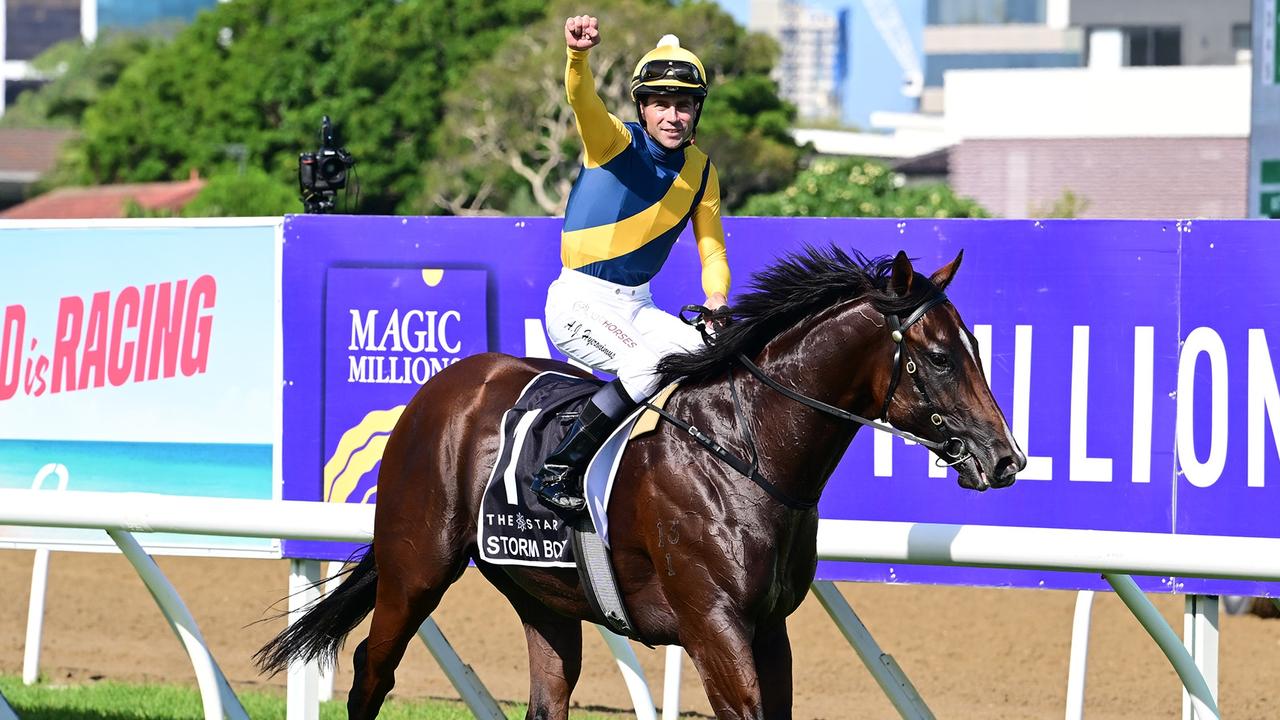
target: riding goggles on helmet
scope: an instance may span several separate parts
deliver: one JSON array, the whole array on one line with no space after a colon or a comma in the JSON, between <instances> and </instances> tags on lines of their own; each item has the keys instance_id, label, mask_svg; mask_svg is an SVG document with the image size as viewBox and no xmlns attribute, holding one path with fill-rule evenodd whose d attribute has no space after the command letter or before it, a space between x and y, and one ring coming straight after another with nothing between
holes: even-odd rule
<instances>
[{"instance_id":1,"label":"riding goggles on helmet","mask_svg":"<svg viewBox=\"0 0 1280 720\"><path fill-rule=\"evenodd\" d=\"M696 66L688 62L673 60L656 60L644 64L633 82L646 83L658 80L667 79L698 86L705 87L705 82Z\"/></svg>"}]
</instances>

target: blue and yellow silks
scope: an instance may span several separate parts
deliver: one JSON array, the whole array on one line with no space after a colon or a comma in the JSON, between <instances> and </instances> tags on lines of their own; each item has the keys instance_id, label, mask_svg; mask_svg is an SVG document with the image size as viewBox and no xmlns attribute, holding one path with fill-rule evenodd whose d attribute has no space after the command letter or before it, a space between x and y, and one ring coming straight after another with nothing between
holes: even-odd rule
<instances>
[{"instance_id":1,"label":"blue and yellow silks","mask_svg":"<svg viewBox=\"0 0 1280 720\"><path fill-rule=\"evenodd\" d=\"M730 278L720 214L719 176L706 154L692 144L670 151L652 139L638 123L625 123L607 111L595 88L588 62L588 51L567 50L566 89L584 147L583 166L570 194L562 236L562 261L566 267L622 285L635 286L649 281L661 268L681 231L691 219L702 265L702 284L705 294L728 293Z\"/></svg>"}]
</instances>

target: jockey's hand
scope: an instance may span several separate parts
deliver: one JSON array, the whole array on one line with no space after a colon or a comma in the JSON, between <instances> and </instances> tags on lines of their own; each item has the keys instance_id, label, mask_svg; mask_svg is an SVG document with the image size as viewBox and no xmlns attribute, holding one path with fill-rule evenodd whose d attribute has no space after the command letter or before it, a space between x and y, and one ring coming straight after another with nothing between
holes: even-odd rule
<instances>
[{"instance_id":1,"label":"jockey's hand","mask_svg":"<svg viewBox=\"0 0 1280 720\"><path fill-rule=\"evenodd\" d=\"M705 306L710 312L706 316L706 321L713 330L719 330L728 326L732 319L730 308L725 297L722 293L715 293L707 298Z\"/></svg>"},{"instance_id":2,"label":"jockey's hand","mask_svg":"<svg viewBox=\"0 0 1280 720\"><path fill-rule=\"evenodd\" d=\"M600 42L600 37L597 18L593 16L583 15L567 18L565 25L565 36L568 47L575 50L588 50Z\"/></svg>"}]
</instances>

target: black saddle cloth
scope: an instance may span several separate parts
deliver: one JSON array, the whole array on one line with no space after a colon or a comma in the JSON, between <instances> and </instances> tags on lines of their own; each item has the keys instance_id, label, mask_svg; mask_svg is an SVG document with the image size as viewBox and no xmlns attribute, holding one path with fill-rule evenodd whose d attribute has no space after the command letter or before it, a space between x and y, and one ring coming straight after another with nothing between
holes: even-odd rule
<instances>
[{"instance_id":1,"label":"black saddle cloth","mask_svg":"<svg viewBox=\"0 0 1280 720\"><path fill-rule=\"evenodd\" d=\"M564 437L588 399L602 385L601 381L546 371L532 380L511 409L504 413L501 423L501 450L486 488L479 519L479 541L482 558L492 563L566 567L575 567L568 527L562 518L540 501L530 488L531 481L545 459Z\"/></svg>"}]
</instances>

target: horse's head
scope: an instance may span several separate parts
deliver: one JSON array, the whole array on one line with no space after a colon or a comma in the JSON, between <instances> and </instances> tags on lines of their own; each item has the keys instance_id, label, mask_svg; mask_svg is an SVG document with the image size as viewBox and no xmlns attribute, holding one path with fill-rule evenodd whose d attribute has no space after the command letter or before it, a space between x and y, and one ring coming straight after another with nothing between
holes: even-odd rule
<instances>
[{"instance_id":1,"label":"horse's head","mask_svg":"<svg viewBox=\"0 0 1280 720\"><path fill-rule=\"evenodd\" d=\"M941 459L957 468L960 486L981 491L1011 485L1026 463L1026 457L1018 446L990 390L978 353L977 343L952 304L945 301L944 290L951 283L961 263L963 252L927 279L916 274L906 254L900 251L894 260L887 290L902 299L918 295L922 303L902 316L888 315L893 364L888 368L887 391L883 402L884 414L894 426L943 445L934 451Z\"/></svg>"}]
</instances>

